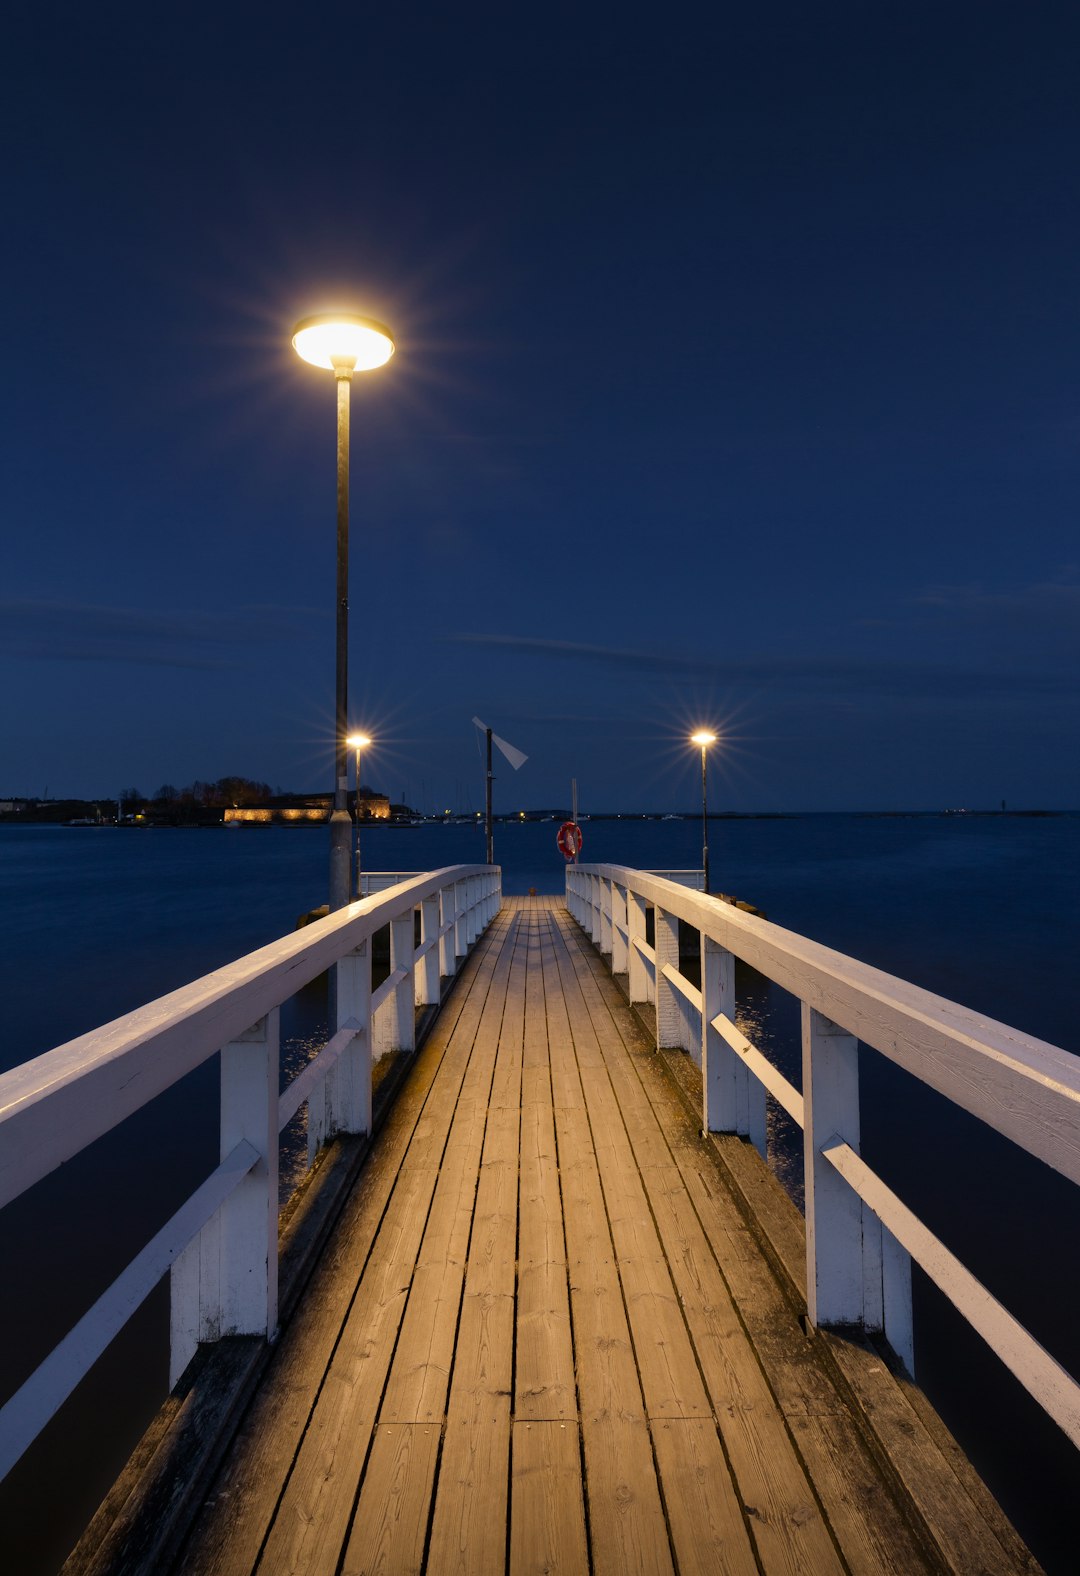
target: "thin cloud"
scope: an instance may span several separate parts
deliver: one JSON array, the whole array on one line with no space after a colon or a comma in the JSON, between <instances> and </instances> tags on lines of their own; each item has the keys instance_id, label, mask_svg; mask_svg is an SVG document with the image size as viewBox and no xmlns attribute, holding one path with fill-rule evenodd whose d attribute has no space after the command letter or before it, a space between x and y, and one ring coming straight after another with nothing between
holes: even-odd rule
<instances>
[{"instance_id":1,"label":"thin cloud","mask_svg":"<svg viewBox=\"0 0 1080 1576\"><path fill-rule=\"evenodd\" d=\"M209 670L235 665L236 649L311 638L313 620L323 617L312 610L266 605L214 610L158 610L110 607L73 602L21 599L0 601L0 653L31 660L112 662Z\"/></svg>"},{"instance_id":2,"label":"thin cloud","mask_svg":"<svg viewBox=\"0 0 1080 1576\"><path fill-rule=\"evenodd\" d=\"M639 673L646 676L680 675L733 685L894 695L910 698L957 698L993 695L1071 695L1080 692L1080 677L1068 671L1050 670L1011 671L986 667L963 668L945 663L916 662L904 659L867 661L855 656L758 656L733 660L605 646L527 636L464 633L445 637L452 643Z\"/></svg>"},{"instance_id":3,"label":"thin cloud","mask_svg":"<svg viewBox=\"0 0 1080 1576\"><path fill-rule=\"evenodd\" d=\"M1074 631L1080 616L1080 582L1068 580L1035 583L1002 589L988 589L980 584L953 585L937 584L926 587L914 600L917 606L942 610L949 613L1024 620L1065 619Z\"/></svg>"}]
</instances>

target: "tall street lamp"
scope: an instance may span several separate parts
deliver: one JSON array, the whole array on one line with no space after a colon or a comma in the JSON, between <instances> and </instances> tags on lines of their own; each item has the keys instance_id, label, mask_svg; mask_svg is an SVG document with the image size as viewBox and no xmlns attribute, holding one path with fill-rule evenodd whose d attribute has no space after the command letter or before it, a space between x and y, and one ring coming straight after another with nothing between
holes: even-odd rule
<instances>
[{"instance_id":1,"label":"tall street lamp","mask_svg":"<svg viewBox=\"0 0 1080 1576\"><path fill-rule=\"evenodd\" d=\"M691 742L700 746L701 756L702 806L703 824L703 858L704 892L709 895L710 889L707 802L707 748L716 742L716 735L706 730L700 730L691 736Z\"/></svg>"},{"instance_id":2,"label":"tall street lamp","mask_svg":"<svg viewBox=\"0 0 1080 1576\"><path fill-rule=\"evenodd\" d=\"M305 318L296 325L291 342L302 359L315 366L333 371L337 384L337 583L336 612L335 790L330 826L330 881L329 904L331 910L348 905L350 890L350 823L347 807L347 745L348 585L349 442L350 390L353 371L369 371L385 364L394 352L394 343L388 330L373 321L350 313L328 313Z\"/></svg>"},{"instance_id":3,"label":"tall street lamp","mask_svg":"<svg viewBox=\"0 0 1080 1576\"><path fill-rule=\"evenodd\" d=\"M362 896L361 877L360 827L361 754L363 749L369 746L372 742L368 736L361 734L354 734L347 737L346 744L355 750L355 891L354 895L358 899Z\"/></svg>"}]
</instances>

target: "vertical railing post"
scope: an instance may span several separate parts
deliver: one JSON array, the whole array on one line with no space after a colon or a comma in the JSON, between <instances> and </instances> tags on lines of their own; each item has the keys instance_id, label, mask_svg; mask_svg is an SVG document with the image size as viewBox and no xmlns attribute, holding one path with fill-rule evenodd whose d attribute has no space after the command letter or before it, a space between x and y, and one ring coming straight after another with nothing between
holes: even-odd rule
<instances>
[{"instance_id":1,"label":"vertical railing post","mask_svg":"<svg viewBox=\"0 0 1080 1576\"><path fill-rule=\"evenodd\" d=\"M571 864L566 865L566 880L567 908L574 920L580 925L582 912L580 891L581 877L576 868Z\"/></svg>"},{"instance_id":2,"label":"vertical railing post","mask_svg":"<svg viewBox=\"0 0 1080 1576\"><path fill-rule=\"evenodd\" d=\"M612 881L611 890L611 968L614 975L627 973L627 888Z\"/></svg>"},{"instance_id":3,"label":"vertical railing post","mask_svg":"<svg viewBox=\"0 0 1080 1576\"><path fill-rule=\"evenodd\" d=\"M662 972L667 965L679 971L679 930L677 917L655 906L656 995L655 999L657 1048L693 1049L683 998Z\"/></svg>"},{"instance_id":4,"label":"vertical railing post","mask_svg":"<svg viewBox=\"0 0 1080 1576\"><path fill-rule=\"evenodd\" d=\"M600 923L599 950L602 956L608 956L612 953L613 882L607 878L601 878L599 884L600 910Z\"/></svg>"},{"instance_id":5,"label":"vertical railing post","mask_svg":"<svg viewBox=\"0 0 1080 1576\"><path fill-rule=\"evenodd\" d=\"M365 941L352 952L341 958L336 967L337 986L336 1031L352 1020L362 1025L327 1081L331 1090L332 1130L355 1134L370 1132L372 1105L371 1072L372 1068L370 1008L371 992L371 961L369 944Z\"/></svg>"},{"instance_id":6,"label":"vertical railing post","mask_svg":"<svg viewBox=\"0 0 1080 1576\"><path fill-rule=\"evenodd\" d=\"M628 919L628 994L631 1003L648 1002L651 996L648 969L644 958L635 943L635 939L645 943L646 931L646 899L628 888L627 893Z\"/></svg>"},{"instance_id":7,"label":"vertical railing post","mask_svg":"<svg viewBox=\"0 0 1080 1576\"><path fill-rule=\"evenodd\" d=\"M439 947L439 967L441 976L450 979L456 974L456 884L451 884L440 889L438 896L440 924L440 929L449 926L442 936Z\"/></svg>"},{"instance_id":8,"label":"vertical railing post","mask_svg":"<svg viewBox=\"0 0 1080 1576\"><path fill-rule=\"evenodd\" d=\"M466 903L467 899L467 884L465 880L459 880L454 887L455 920L454 941L456 958L463 958L467 956L469 948L467 929Z\"/></svg>"},{"instance_id":9,"label":"vertical railing post","mask_svg":"<svg viewBox=\"0 0 1080 1576\"><path fill-rule=\"evenodd\" d=\"M915 1368L910 1255L883 1223L881 1229L882 1272L882 1322L886 1339L911 1376L915 1377ZM867 1213L864 1209L864 1223Z\"/></svg>"},{"instance_id":10,"label":"vertical railing post","mask_svg":"<svg viewBox=\"0 0 1080 1576\"><path fill-rule=\"evenodd\" d=\"M439 947L435 939L438 935L440 924L440 906L438 892L421 900L421 946L433 943L425 953L416 972L415 989L415 1004L422 1006L439 1004L440 996L439 970L440 966Z\"/></svg>"},{"instance_id":11,"label":"vertical railing post","mask_svg":"<svg viewBox=\"0 0 1080 1576\"><path fill-rule=\"evenodd\" d=\"M735 955L702 932L702 1066L703 1128L705 1132L739 1132L738 1082L740 1073L745 1081L747 1073L736 1055L713 1026L713 1020L722 1015L735 1022Z\"/></svg>"},{"instance_id":12,"label":"vertical railing post","mask_svg":"<svg viewBox=\"0 0 1080 1576\"><path fill-rule=\"evenodd\" d=\"M360 1025L354 1039L324 1080L313 1089L308 1100L307 1136L308 1164L312 1163L320 1147L337 1132L367 1133L371 1126L371 1089L372 1031L370 1007L371 991L371 960L366 939L357 949L341 958L334 968L331 1033L336 1033L352 1020Z\"/></svg>"},{"instance_id":13,"label":"vertical railing post","mask_svg":"<svg viewBox=\"0 0 1080 1576\"><path fill-rule=\"evenodd\" d=\"M394 1008L392 1019L393 1049L412 1051L415 1047L414 980L415 966L415 929L414 910L410 907L404 914L392 920L390 926L390 968L392 973L400 968L406 970L406 977L397 984L393 992Z\"/></svg>"},{"instance_id":14,"label":"vertical railing post","mask_svg":"<svg viewBox=\"0 0 1080 1576\"><path fill-rule=\"evenodd\" d=\"M260 1334L270 1339L276 1334L278 1311L278 1134L279 1012L275 1009L220 1052L221 1073L219 1156L224 1160L243 1139L252 1145L262 1157L205 1227L174 1262L171 1273L170 1387L175 1385L199 1343L232 1334Z\"/></svg>"},{"instance_id":15,"label":"vertical railing post","mask_svg":"<svg viewBox=\"0 0 1080 1576\"><path fill-rule=\"evenodd\" d=\"M820 1152L832 1139L839 1137L858 1153L860 1142L858 1047L856 1038L804 1002L802 1009L805 1186L808 1316L813 1325L853 1325L882 1328L881 1230L858 1196Z\"/></svg>"}]
</instances>

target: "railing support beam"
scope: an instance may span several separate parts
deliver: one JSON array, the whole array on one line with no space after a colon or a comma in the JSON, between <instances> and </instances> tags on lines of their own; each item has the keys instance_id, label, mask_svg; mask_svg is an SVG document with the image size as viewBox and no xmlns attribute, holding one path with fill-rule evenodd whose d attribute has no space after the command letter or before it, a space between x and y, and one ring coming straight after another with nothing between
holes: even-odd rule
<instances>
[{"instance_id":1,"label":"railing support beam","mask_svg":"<svg viewBox=\"0 0 1080 1576\"><path fill-rule=\"evenodd\" d=\"M881 1229L875 1217L865 1210L860 1198L820 1152L830 1141L840 1137L858 1154L860 1142L858 1043L855 1037L804 1003L802 1009L804 1140L808 1316L813 1326L851 1325L880 1330L883 1324L882 1297Z\"/></svg>"},{"instance_id":2,"label":"railing support beam","mask_svg":"<svg viewBox=\"0 0 1080 1576\"><path fill-rule=\"evenodd\" d=\"M734 955L707 936L702 935L702 1037L701 1046L702 1068L703 1132L739 1132L739 1079L747 1076L738 1058L713 1026L713 1020L722 1014L735 1022L735 984Z\"/></svg>"},{"instance_id":3,"label":"railing support beam","mask_svg":"<svg viewBox=\"0 0 1080 1576\"><path fill-rule=\"evenodd\" d=\"M694 1049L683 999L663 973L665 967L679 969L679 923L677 917L658 908L654 909L655 923L655 1007L657 1048Z\"/></svg>"},{"instance_id":4,"label":"railing support beam","mask_svg":"<svg viewBox=\"0 0 1080 1576\"><path fill-rule=\"evenodd\" d=\"M636 939L644 943L646 936L646 900L635 892L628 891L627 897L628 917L628 990L630 1003L648 1002L651 998L649 975L644 959L639 949L634 943Z\"/></svg>"},{"instance_id":5,"label":"railing support beam","mask_svg":"<svg viewBox=\"0 0 1080 1576\"><path fill-rule=\"evenodd\" d=\"M627 950L627 891L625 887L613 882L611 886L611 970L614 975L626 973L628 965Z\"/></svg>"},{"instance_id":6,"label":"railing support beam","mask_svg":"<svg viewBox=\"0 0 1080 1576\"><path fill-rule=\"evenodd\" d=\"M233 1334L261 1334L272 1340L278 1326L278 1117L279 1012L276 1008L221 1051L220 1159L225 1159L243 1139L250 1143L262 1157L220 1209L176 1260L171 1269L170 1386L174 1386L200 1343Z\"/></svg>"}]
</instances>

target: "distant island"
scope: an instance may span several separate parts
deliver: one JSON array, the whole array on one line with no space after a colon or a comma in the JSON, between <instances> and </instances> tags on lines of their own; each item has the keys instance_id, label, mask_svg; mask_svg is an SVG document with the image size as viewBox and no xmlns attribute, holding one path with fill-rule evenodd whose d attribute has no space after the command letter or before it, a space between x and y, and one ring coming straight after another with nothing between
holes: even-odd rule
<instances>
[{"instance_id":1,"label":"distant island","mask_svg":"<svg viewBox=\"0 0 1080 1576\"><path fill-rule=\"evenodd\" d=\"M329 820L333 804L332 793L297 793L239 776L229 776L213 781L197 780L181 789L167 783L147 797L136 788L122 789L115 798L83 799L16 796L0 799L0 824L64 825L78 827L224 827L321 825ZM781 820L831 814L888 819L938 817L1049 817L1077 812L1034 808L1016 809L1001 805L979 809L823 811L743 811L710 809L709 820ZM358 793L350 791L347 797L349 814L363 821L395 827L481 824L483 811L426 814L363 784ZM658 809L647 811L595 811L578 817L583 821L700 820L701 809L678 811ZM495 814L498 823L561 822L571 819L570 808L558 805Z\"/></svg>"}]
</instances>

